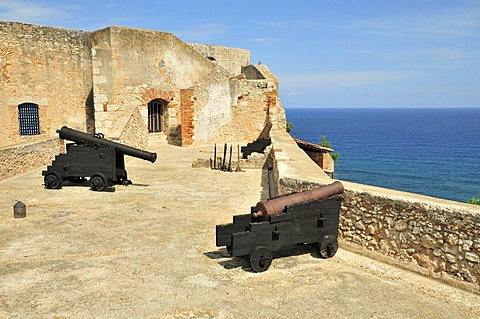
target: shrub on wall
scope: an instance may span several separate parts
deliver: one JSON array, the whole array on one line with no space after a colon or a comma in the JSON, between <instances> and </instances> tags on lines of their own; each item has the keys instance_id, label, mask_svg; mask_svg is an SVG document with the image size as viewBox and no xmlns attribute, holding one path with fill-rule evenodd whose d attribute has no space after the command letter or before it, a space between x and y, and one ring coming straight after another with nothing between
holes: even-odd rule
<instances>
[{"instance_id":1,"label":"shrub on wall","mask_svg":"<svg viewBox=\"0 0 480 319\"><path fill-rule=\"evenodd\" d=\"M471 204L480 205L480 193L478 197L477 196L473 196L471 199L466 202L467 203Z\"/></svg>"}]
</instances>

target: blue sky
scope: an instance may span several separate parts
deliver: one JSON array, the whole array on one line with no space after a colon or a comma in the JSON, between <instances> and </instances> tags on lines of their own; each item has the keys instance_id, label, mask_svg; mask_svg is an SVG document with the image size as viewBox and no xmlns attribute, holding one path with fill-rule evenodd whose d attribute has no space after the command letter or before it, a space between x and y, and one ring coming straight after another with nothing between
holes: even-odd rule
<instances>
[{"instance_id":1,"label":"blue sky","mask_svg":"<svg viewBox=\"0 0 480 319\"><path fill-rule=\"evenodd\" d=\"M14 21L90 31L114 25L172 32L184 41L250 49L253 64L260 63L267 65L280 81L280 96L284 107L480 107L480 0L399 0L289 1L251 0L233 1L223 0L197 1L108 1L96 0L68 1L34 1L0 0L0 20Z\"/></svg>"}]
</instances>

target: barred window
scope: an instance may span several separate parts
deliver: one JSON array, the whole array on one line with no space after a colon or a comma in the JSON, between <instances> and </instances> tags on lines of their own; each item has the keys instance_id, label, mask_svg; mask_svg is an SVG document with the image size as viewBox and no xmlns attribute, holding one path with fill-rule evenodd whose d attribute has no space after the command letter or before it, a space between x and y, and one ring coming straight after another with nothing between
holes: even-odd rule
<instances>
[{"instance_id":1,"label":"barred window","mask_svg":"<svg viewBox=\"0 0 480 319\"><path fill-rule=\"evenodd\" d=\"M19 126L20 135L35 135L40 134L39 123L38 105L33 103L23 103L18 106L18 110Z\"/></svg>"}]
</instances>

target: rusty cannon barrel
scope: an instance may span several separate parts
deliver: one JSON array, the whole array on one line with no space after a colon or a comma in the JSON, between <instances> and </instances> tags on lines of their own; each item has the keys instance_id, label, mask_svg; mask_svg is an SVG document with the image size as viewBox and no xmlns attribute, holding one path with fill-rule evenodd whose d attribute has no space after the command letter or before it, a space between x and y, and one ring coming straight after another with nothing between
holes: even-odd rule
<instances>
[{"instance_id":1,"label":"rusty cannon barrel","mask_svg":"<svg viewBox=\"0 0 480 319\"><path fill-rule=\"evenodd\" d=\"M270 137L270 132L272 127L272 123L271 122L267 122L259 136L258 139L269 139Z\"/></svg>"},{"instance_id":2,"label":"rusty cannon barrel","mask_svg":"<svg viewBox=\"0 0 480 319\"><path fill-rule=\"evenodd\" d=\"M252 214L254 218L262 217L266 219L271 215L275 215L280 213L284 210L286 206L300 203L308 201L321 199L338 194L342 194L344 190L343 184L336 180L336 182L310 190L283 196L264 201L258 202Z\"/></svg>"},{"instance_id":3,"label":"rusty cannon barrel","mask_svg":"<svg viewBox=\"0 0 480 319\"><path fill-rule=\"evenodd\" d=\"M119 152L123 154L142 159L149 161L153 163L157 160L157 154L142 150L122 144L105 139L101 133L92 135L76 130L64 126L60 129L57 129L56 131L61 139L69 140L81 145L87 145L87 144L95 146L95 145L115 148Z\"/></svg>"}]
</instances>

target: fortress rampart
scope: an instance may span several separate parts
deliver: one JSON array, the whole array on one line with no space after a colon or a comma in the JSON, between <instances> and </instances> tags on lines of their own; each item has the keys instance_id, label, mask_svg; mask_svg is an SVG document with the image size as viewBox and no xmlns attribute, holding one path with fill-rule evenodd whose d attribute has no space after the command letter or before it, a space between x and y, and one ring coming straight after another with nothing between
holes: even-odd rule
<instances>
[{"instance_id":1,"label":"fortress rampart","mask_svg":"<svg viewBox=\"0 0 480 319\"><path fill-rule=\"evenodd\" d=\"M339 237L342 247L362 254L443 280L453 285L463 286L480 294L480 207L471 205L404 192L343 181L345 190L340 217ZM273 147L272 152L277 193L282 194L314 188L319 185L329 184L333 182L296 144L289 134L281 131L273 131L272 136Z\"/></svg>"},{"instance_id":2,"label":"fortress rampart","mask_svg":"<svg viewBox=\"0 0 480 319\"><path fill-rule=\"evenodd\" d=\"M278 97L278 81L265 65L250 65L250 51L243 49L184 42L171 33L122 27L112 27L90 32L0 21L0 117L2 121L0 128L0 160L6 172L0 174L0 179L19 174L45 163L48 156L40 146L34 154L18 153L16 149L32 143L40 145L56 137L56 129L65 126L91 133L103 133L106 137L134 147L145 148L149 133L162 133L170 145L197 145L231 140L246 141L255 140L267 121L279 128L285 127L285 114ZM10 157L11 153L17 153L18 157Z\"/></svg>"},{"instance_id":3,"label":"fortress rampart","mask_svg":"<svg viewBox=\"0 0 480 319\"><path fill-rule=\"evenodd\" d=\"M308 189L320 184L328 184L333 181L302 151L285 131L285 114L278 96L278 81L265 65L250 65L250 54L247 50L186 43L169 33L120 27L111 27L93 32L68 30L10 22L0 22L0 119L0 180L47 164L63 147L54 130L64 125L84 131L104 133L107 138L144 149L149 133L162 132L170 144L191 145L232 141L253 141L268 121L274 124L272 132L275 185L279 194ZM370 186L344 182L345 191L341 214L339 236L344 247L457 284L465 283L478 293L480 280L480 207ZM34 133L23 134L23 129L29 131L31 122L22 123L20 109L25 105L36 112Z\"/></svg>"}]
</instances>

